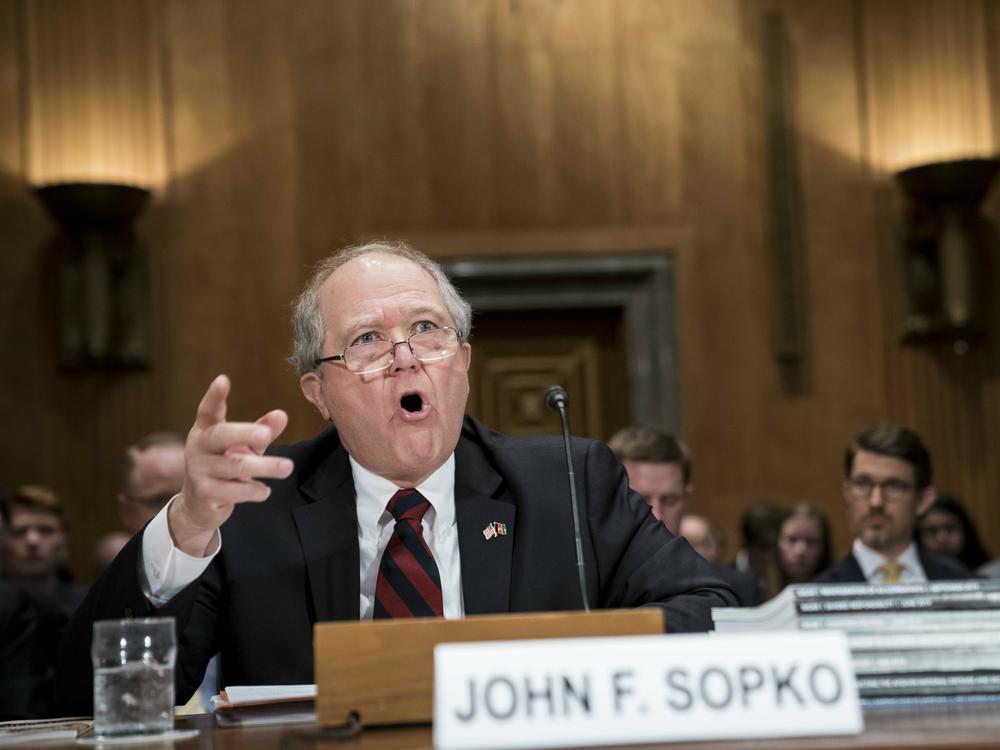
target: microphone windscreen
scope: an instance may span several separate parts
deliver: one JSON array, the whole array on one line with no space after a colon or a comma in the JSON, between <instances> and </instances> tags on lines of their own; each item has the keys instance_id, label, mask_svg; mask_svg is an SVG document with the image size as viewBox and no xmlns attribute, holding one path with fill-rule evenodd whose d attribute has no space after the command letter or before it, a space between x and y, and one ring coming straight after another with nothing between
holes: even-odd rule
<instances>
[{"instance_id":1,"label":"microphone windscreen","mask_svg":"<svg viewBox=\"0 0 1000 750\"><path fill-rule=\"evenodd\" d=\"M568 397L565 390L560 385L552 384L546 390L544 396L544 400L547 407L552 410L556 411L561 408L565 408L568 404Z\"/></svg>"}]
</instances>

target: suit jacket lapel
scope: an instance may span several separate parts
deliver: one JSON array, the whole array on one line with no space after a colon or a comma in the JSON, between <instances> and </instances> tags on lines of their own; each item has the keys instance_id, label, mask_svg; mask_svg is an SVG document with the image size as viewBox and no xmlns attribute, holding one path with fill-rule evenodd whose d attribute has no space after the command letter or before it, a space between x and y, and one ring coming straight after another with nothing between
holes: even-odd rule
<instances>
[{"instance_id":1,"label":"suit jacket lapel","mask_svg":"<svg viewBox=\"0 0 1000 750\"><path fill-rule=\"evenodd\" d=\"M339 445L301 485L302 493L313 501L293 509L293 516L301 542L317 621L359 619L360 570L357 515L353 480L346 451Z\"/></svg>"},{"instance_id":2,"label":"suit jacket lapel","mask_svg":"<svg viewBox=\"0 0 1000 750\"><path fill-rule=\"evenodd\" d=\"M510 498L505 497L502 478L489 463L479 445L463 435L456 449L455 500L465 614L501 613L510 611L510 590L512 557L515 534L516 507ZM484 532L492 523L504 524L501 533L495 533L488 538Z\"/></svg>"},{"instance_id":3,"label":"suit jacket lapel","mask_svg":"<svg viewBox=\"0 0 1000 750\"><path fill-rule=\"evenodd\" d=\"M852 552L845 557L840 566L841 580L848 582L867 582L866 577L856 557Z\"/></svg>"}]
</instances>

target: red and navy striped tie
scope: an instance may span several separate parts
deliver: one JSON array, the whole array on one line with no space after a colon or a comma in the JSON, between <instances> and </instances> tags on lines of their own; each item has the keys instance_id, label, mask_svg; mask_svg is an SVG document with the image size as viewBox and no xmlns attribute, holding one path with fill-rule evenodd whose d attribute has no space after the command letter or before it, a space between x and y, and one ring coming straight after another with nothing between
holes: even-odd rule
<instances>
[{"instance_id":1,"label":"red and navy striped tie","mask_svg":"<svg viewBox=\"0 0 1000 750\"><path fill-rule=\"evenodd\" d=\"M375 594L375 603L373 615L375 619L391 618L443 616L443 602L439 572L432 554L423 537L421 520L431 504L416 489L401 489L395 493L386 507L395 519L395 527L381 558Z\"/></svg>"}]
</instances>

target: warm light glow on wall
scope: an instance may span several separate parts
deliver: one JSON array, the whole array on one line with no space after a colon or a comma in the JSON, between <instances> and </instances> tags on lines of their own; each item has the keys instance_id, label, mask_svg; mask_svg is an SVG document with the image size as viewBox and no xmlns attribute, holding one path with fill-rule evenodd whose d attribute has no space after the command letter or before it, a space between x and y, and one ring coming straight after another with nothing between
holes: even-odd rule
<instances>
[{"instance_id":1,"label":"warm light glow on wall","mask_svg":"<svg viewBox=\"0 0 1000 750\"><path fill-rule=\"evenodd\" d=\"M152 0L97 0L90 2L66 2L59 0L36 0L23 4L28 76L28 178L36 185L64 182L105 182L158 188L165 179L163 108L158 36L158 5Z\"/></svg>"},{"instance_id":2,"label":"warm light glow on wall","mask_svg":"<svg viewBox=\"0 0 1000 750\"><path fill-rule=\"evenodd\" d=\"M927 3L874 0L863 5L866 106L869 114L872 166L887 175L917 164L991 155L995 152L990 105L990 75L984 30L988 26L982 3L964 1Z\"/></svg>"},{"instance_id":3,"label":"warm light glow on wall","mask_svg":"<svg viewBox=\"0 0 1000 750\"><path fill-rule=\"evenodd\" d=\"M887 142L884 166L888 172L897 171L921 164L992 156L995 150L989 132L978 131L970 122L947 122L952 118L943 117L933 102L923 102L921 106L914 107L913 118L923 118L924 127L914 127L899 123L892 129L896 132L896 138Z\"/></svg>"}]
</instances>

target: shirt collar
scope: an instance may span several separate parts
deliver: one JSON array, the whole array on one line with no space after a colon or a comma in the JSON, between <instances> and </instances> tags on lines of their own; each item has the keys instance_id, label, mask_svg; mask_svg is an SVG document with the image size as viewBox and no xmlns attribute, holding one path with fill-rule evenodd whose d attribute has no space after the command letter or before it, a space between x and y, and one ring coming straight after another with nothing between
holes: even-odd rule
<instances>
[{"instance_id":1,"label":"shirt collar","mask_svg":"<svg viewBox=\"0 0 1000 750\"><path fill-rule=\"evenodd\" d=\"M370 471L349 456L355 488L359 530L362 536L378 535L380 527L385 525L392 517L386 510L386 506L399 487L394 483ZM430 502L433 514L430 518L436 531L441 531L455 523L454 495L455 461L453 452L447 460L424 481L415 488Z\"/></svg>"},{"instance_id":2,"label":"shirt collar","mask_svg":"<svg viewBox=\"0 0 1000 750\"><path fill-rule=\"evenodd\" d=\"M880 566L887 561L887 557L867 546L859 539L855 537L852 547L852 552L858 563L867 581L871 580L876 574ZM908 546L896 559L908 572L921 574L923 570L915 544L911 542Z\"/></svg>"}]
</instances>

